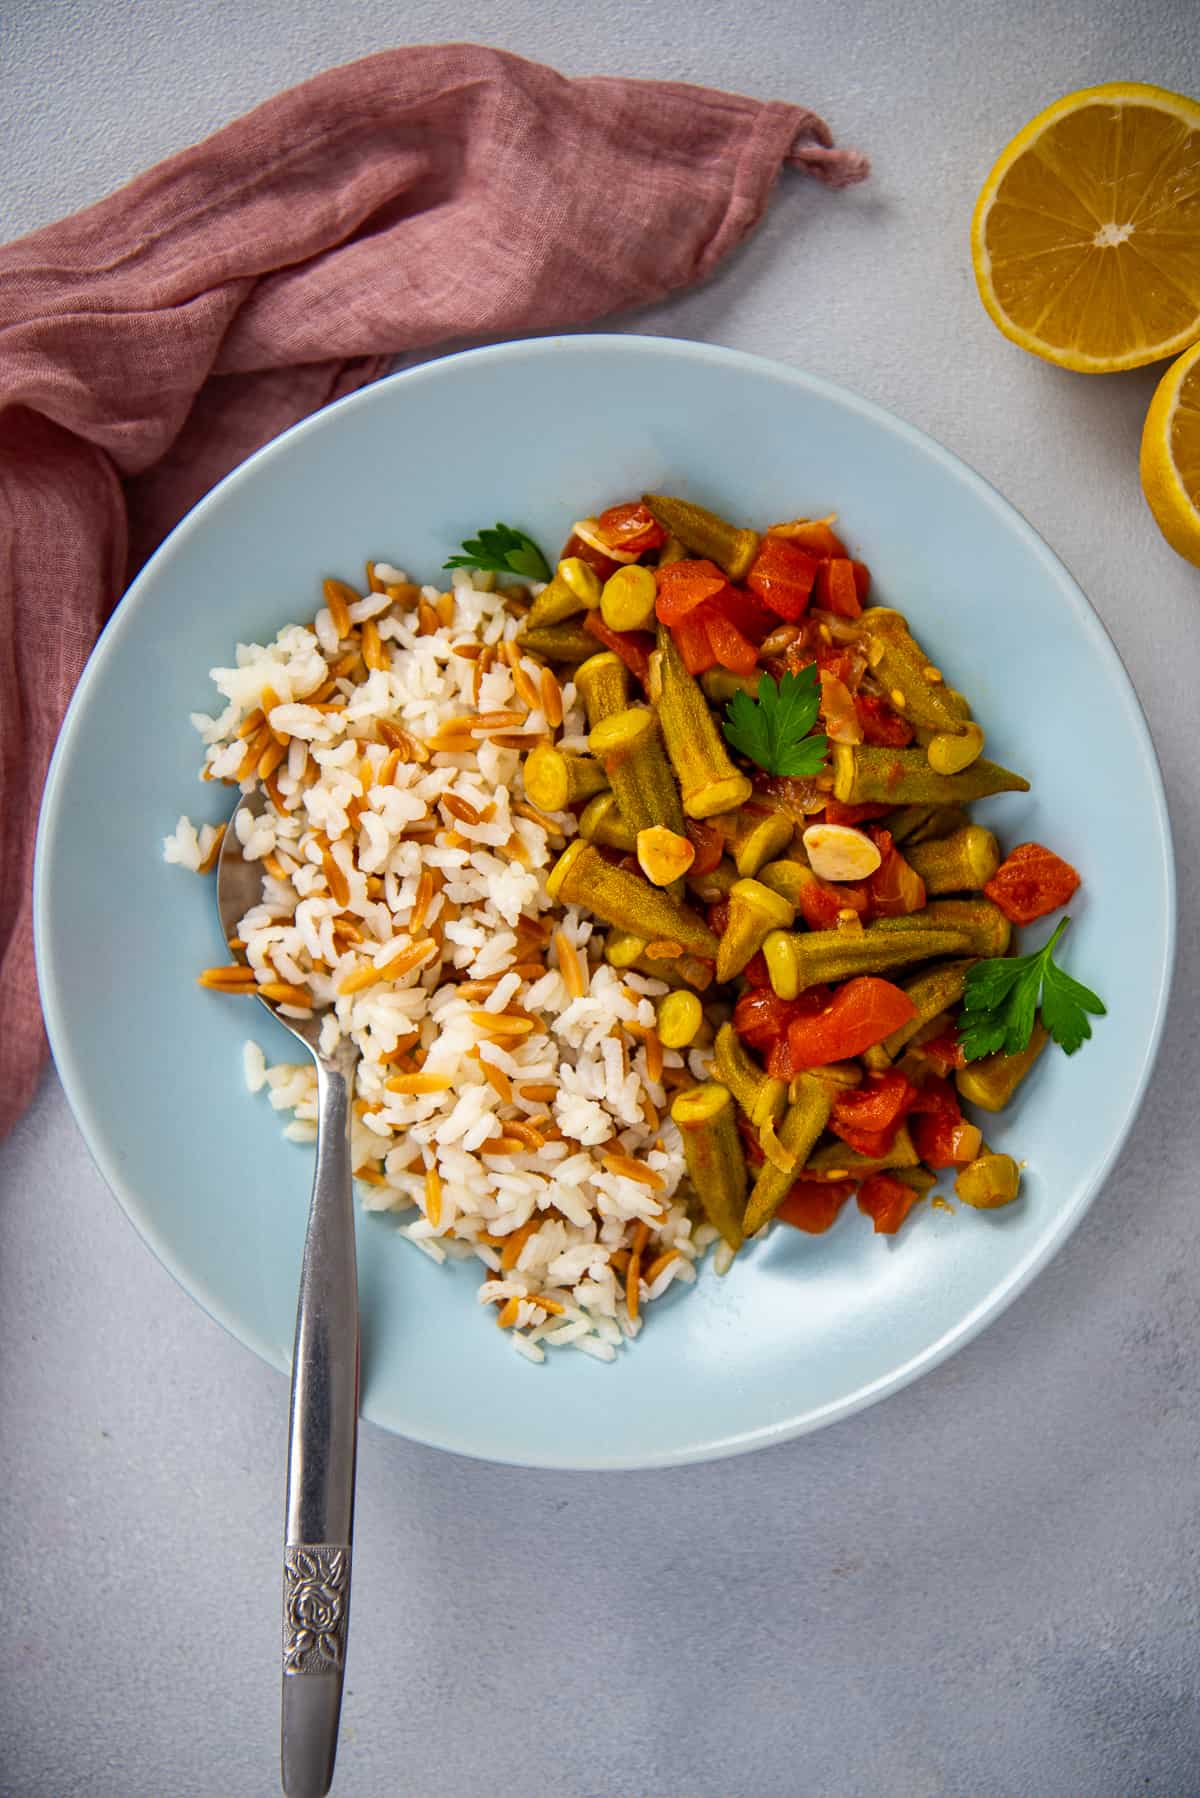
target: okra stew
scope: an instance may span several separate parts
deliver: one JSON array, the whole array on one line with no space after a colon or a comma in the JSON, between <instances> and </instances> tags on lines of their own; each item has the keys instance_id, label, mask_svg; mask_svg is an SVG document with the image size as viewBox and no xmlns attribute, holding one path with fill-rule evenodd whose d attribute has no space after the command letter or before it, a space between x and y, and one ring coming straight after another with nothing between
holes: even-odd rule
<instances>
[{"instance_id":1,"label":"okra stew","mask_svg":"<svg viewBox=\"0 0 1200 1798\"><path fill-rule=\"evenodd\" d=\"M542 740L523 763L527 799L547 811L572 810L579 829L548 877L552 897L587 911L603 932L605 960L661 981L656 1031L663 1046L683 1052L669 1096L696 1201L732 1252L776 1218L811 1234L827 1231L852 1194L877 1232L892 1235L945 1178L966 1206L991 1210L1019 1199L1021 1165L986 1143L986 1118L1007 1106L1050 1040L1073 1054L1104 1005L1055 961L1066 917L1042 947L1015 954L1012 930L1052 914L1075 894L1080 875L1047 846L1024 841L1004 854L994 832L969 814L975 800L1028 790L1028 779L989 760L968 700L897 609L871 604L871 576L826 519L797 519L752 529L677 497L651 493L577 522L546 585L524 590L520 646L552 664L569 664L587 713L588 738ZM523 533L499 526L461 560L518 574L551 569Z\"/></svg>"}]
</instances>

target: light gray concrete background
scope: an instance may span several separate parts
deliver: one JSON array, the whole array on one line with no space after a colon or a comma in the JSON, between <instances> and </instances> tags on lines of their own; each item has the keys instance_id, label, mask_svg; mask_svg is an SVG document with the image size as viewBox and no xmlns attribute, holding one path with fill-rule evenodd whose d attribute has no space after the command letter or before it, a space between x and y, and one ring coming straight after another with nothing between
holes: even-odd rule
<instances>
[{"instance_id":1,"label":"light gray concrete background","mask_svg":"<svg viewBox=\"0 0 1200 1798\"><path fill-rule=\"evenodd\" d=\"M660 1475L570 1478L481 1466L363 1432L354 1628L338 1783L343 1798L465 1798L482 1790L560 1792L567 1798L797 1798L811 1795L1176 1798L1200 1792L1200 1575L1197 936L1191 900L1200 871L1196 759L1200 578L1160 540L1137 489L1137 442L1155 371L1094 381L1028 359L996 334L977 302L966 249L971 202L995 154L1026 118L1063 91L1120 77L1200 92L1200 34L1193 0L864 0L745 0L738 6L603 0L546 11L534 0L340 0L9 0L2 22L0 239L74 209L294 80L395 43L472 37L583 72L681 78L809 103L875 159L871 185L839 197L788 179L756 240L705 289L623 323L758 350L844 381L933 433L992 479L1041 530L1090 593L1132 672L1162 756L1175 825L1183 909L1178 980L1159 1074L1120 1166L1078 1234L1022 1300L958 1358L882 1406L813 1438L739 1461ZM275 1790L278 1549L287 1388L193 1305L139 1243L93 1169L52 1075L0 1156L0 1791L12 1798L239 1798Z\"/></svg>"}]
</instances>

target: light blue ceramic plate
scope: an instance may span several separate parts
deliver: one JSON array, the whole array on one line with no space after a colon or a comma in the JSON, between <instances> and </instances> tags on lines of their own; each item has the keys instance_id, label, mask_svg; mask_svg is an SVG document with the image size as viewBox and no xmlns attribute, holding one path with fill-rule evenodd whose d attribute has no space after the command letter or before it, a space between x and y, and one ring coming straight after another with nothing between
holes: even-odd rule
<instances>
[{"instance_id":1,"label":"light blue ceramic plate","mask_svg":"<svg viewBox=\"0 0 1200 1798\"><path fill-rule=\"evenodd\" d=\"M670 340L599 336L529 341L456 356L382 382L292 430L239 469L185 520L131 588L93 655L62 732L43 807L37 878L38 955L46 1014L59 1072L95 1159L139 1232L189 1293L277 1368L288 1364L312 1153L281 1141L278 1116L243 1089L240 1046L251 1032L284 1057L290 1042L260 1011L197 989L194 971L224 957L210 883L163 864L159 846L180 812L217 822L229 793L197 780L198 742L187 715L212 703L206 670L229 660L232 646L314 611L319 575L355 575L368 554L431 577L461 538L498 518L522 524L553 551L579 512L649 489L680 491L747 521L837 510L844 535L872 567L879 599L906 609L934 657L970 695L995 757L1032 777L1033 793L991 801L988 818L1008 843L1044 839L1085 872L1069 942L1069 966L1104 994L1110 1015L1076 1059L1049 1051L990 1141L1028 1161L1022 1202L996 1215L920 1210L895 1240L877 1238L852 1204L824 1238L779 1228L720 1279L708 1272L652 1309L642 1339L610 1366L565 1351L538 1369L521 1360L474 1299L473 1267L437 1268L398 1236L387 1216L359 1216L366 1415L414 1439L494 1460L574 1468L622 1468L699 1460L779 1441L841 1417L905 1384L971 1337L1030 1281L1081 1218L1117 1154L1142 1096L1160 1034L1173 956L1174 872L1162 786L1146 724L1111 642L1071 578L1030 527L979 477L919 432L829 382L729 351Z\"/></svg>"}]
</instances>

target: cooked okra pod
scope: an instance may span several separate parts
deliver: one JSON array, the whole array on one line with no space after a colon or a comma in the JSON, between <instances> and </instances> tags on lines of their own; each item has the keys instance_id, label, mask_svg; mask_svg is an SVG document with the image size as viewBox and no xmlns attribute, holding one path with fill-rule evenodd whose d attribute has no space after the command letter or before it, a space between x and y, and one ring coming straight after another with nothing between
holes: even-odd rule
<instances>
[{"instance_id":1,"label":"cooked okra pod","mask_svg":"<svg viewBox=\"0 0 1200 1798\"><path fill-rule=\"evenodd\" d=\"M1015 1200L1019 1194L1020 1170L1015 1160L1007 1155L985 1150L982 1154L962 1168L955 1181L955 1192L961 1200L974 1208L983 1209L999 1208Z\"/></svg>"},{"instance_id":2,"label":"cooked okra pod","mask_svg":"<svg viewBox=\"0 0 1200 1798\"><path fill-rule=\"evenodd\" d=\"M607 932L604 941L604 957L608 964L621 970L629 969L659 981L673 989L688 988L703 993L713 982L713 969L711 963L689 954L668 958L650 958L646 952L648 945L646 940L629 931L614 928Z\"/></svg>"},{"instance_id":3,"label":"cooked okra pod","mask_svg":"<svg viewBox=\"0 0 1200 1798\"><path fill-rule=\"evenodd\" d=\"M891 970L948 955L961 955L971 947L962 930L942 929L883 930L881 925L909 923L909 919L880 920L859 930L771 931L762 947L773 989L780 998L792 999L812 985L835 982L855 976L884 974Z\"/></svg>"},{"instance_id":4,"label":"cooked okra pod","mask_svg":"<svg viewBox=\"0 0 1200 1798\"><path fill-rule=\"evenodd\" d=\"M829 1180L849 1176L856 1176L889 1169L917 1168L920 1160L906 1125L901 1124L888 1151L878 1156L864 1155L840 1141L831 1142L812 1153L804 1170L804 1174Z\"/></svg>"},{"instance_id":5,"label":"cooked okra pod","mask_svg":"<svg viewBox=\"0 0 1200 1798\"><path fill-rule=\"evenodd\" d=\"M595 759L543 743L529 753L522 769L525 789L531 803L544 812L559 812L589 799L607 788L608 782L603 768Z\"/></svg>"},{"instance_id":6,"label":"cooked okra pod","mask_svg":"<svg viewBox=\"0 0 1200 1798\"><path fill-rule=\"evenodd\" d=\"M803 895L806 890L819 885L817 877L805 863L792 856L769 861L760 868L757 878L763 883L798 909Z\"/></svg>"},{"instance_id":7,"label":"cooked okra pod","mask_svg":"<svg viewBox=\"0 0 1200 1798\"><path fill-rule=\"evenodd\" d=\"M739 874L748 877L756 875L763 865L782 856L791 843L796 830L792 819L780 811L759 813L741 810L725 815L719 822L727 840L728 852L732 855Z\"/></svg>"},{"instance_id":8,"label":"cooked okra pod","mask_svg":"<svg viewBox=\"0 0 1200 1798\"><path fill-rule=\"evenodd\" d=\"M840 1090L848 1090L856 1088L863 1083L863 1071L856 1060L845 1060L823 1064L808 1071Z\"/></svg>"},{"instance_id":9,"label":"cooked okra pod","mask_svg":"<svg viewBox=\"0 0 1200 1798\"><path fill-rule=\"evenodd\" d=\"M743 1230L747 1236L753 1235L767 1223L802 1172L805 1162L828 1122L832 1109L833 1089L826 1083L811 1075L801 1075L792 1087L796 1094L776 1132L778 1142L794 1160L792 1170L785 1172L769 1159L765 1160L752 1189L743 1220Z\"/></svg>"},{"instance_id":10,"label":"cooked okra pod","mask_svg":"<svg viewBox=\"0 0 1200 1798\"><path fill-rule=\"evenodd\" d=\"M990 1112L1000 1111L1008 1104L1019 1085L1034 1065L1049 1040L1049 1034L1039 1020L1035 1023L1028 1045L1022 1050L1013 1054L999 1052L970 1063L956 1073L956 1084L962 1098Z\"/></svg>"},{"instance_id":11,"label":"cooked okra pod","mask_svg":"<svg viewBox=\"0 0 1200 1798\"><path fill-rule=\"evenodd\" d=\"M609 790L605 790L589 801L579 818L579 835L587 840L628 853L636 852L636 830L623 818L615 795Z\"/></svg>"},{"instance_id":12,"label":"cooked okra pod","mask_svg":"<svg viewBox=\"0 0 1200 1798\"><path fill-rule=\"evenodd\" d=\"M589 734L589 748L605 771L625 821L637 832L659 824L681 836L684 832L684 816L676 781L663 749L654 713L646 706L632 706L603 718Z\"/></svg>"},{"instance_id":13,"label":"cooked okra pod","mask_svg":"<svg viewBox=\"0 0 1200 1798\"><path fill-rule=\"evenodd\" d=\"M991 900L980 897L974 898L933 900L917 913L879 919L869 928L882 934L927 931L931 933L957 932L964 938L963 951L974 956L990 958L1005 956L1010 945L1012 924Z\"/></svg>"},{"instance_id":14,"label":"cooked okra pod","mask_svg":"<svg viewBox=\"0 0 1200 1798\"><path fill-rule=\"evenodd\" d=\"M656 1027L663 1048L677 1051L688 1047L695 1039L703 1022L703 1006L694 991L678 990L663 996L657 1002Z\"/></svg>"},{"instance_id":15,"label":"cooked okra pod","mask_svg":"<svg viewBox=\"0 0 1200 1798\"><path fill-rule=\"evenodd\" d=\"M574 675L576 689L582 697L590 730L595 728L602 720L627 708L629 704L629 672L624 663L614 653L606 651L591 656L579 666Z\"/></svg>"},{"instance_id":16,"label":"cooked okra pod","mask_svg":"<svg viewBox=\"0 0 1200 1798\"><path fill-rule=\"evenodd\" d=\"M717 705L723 707L739 692L744 692L756 699L762 676L760 671L751 676L743 676L721 668L715 668L700 675L700 685L705 695Z\"/></svg>"},{"instance_id":17,"label":"cooked okra pod","mask_svg":"<svg viewBox=\"0 0 1200 1798\"><path fill-rule=\"evenodd\" d=\"M688 875L687 885L704 904L712 904L726 898L739 877L738 870L732 861L724 858L716 868L702 875Z\"/></svg>"},{"instance_id":18,"label":"cooked okra pod","mask_svg":"<svg viewBox=\"0 0 1200 1798\"><path fill-rule=\"evenodd\" d=\"M907 860L923 880L928 896L980 890L996 872L1001 860L998 842L994 834L982 826L969 824L949 835L933 841L911 844L904 851Z\"/></svg>"},{"instance_id":19,"label":"cooked okra pod","mask_svg":"<svg viewBox=\"0 0 1200 1798\"><path fill-rule=\"evenodd\" d=\"M891 1170L897 1180L922 1196L928 1193L938 1182L935 1174L921 1164L915 1167L898 1168Z\"/></svg>"},{"instance_id":20,"label":"cooked okra pod","mask_svg":"<svg viewBox=\"0 0 1200 1798\"><path fill-rule=\"evenodd\" d=\"M671 942L707 960L715 960L719 940L699 917L664 891L656 888L640 874L609 862L596 845L577 839L564 851L546 879L550 899L562 904L575 904L621 930L631 932L646 943Z\"/></svg>"},{"instance_id":21,"label":"cooked okra pod","mask_svg":"<svg viewBox=\"0 0 1200 1798\"><path fill-rule=\"evenodd\" d=\"M967 971L973 964L973 957L944 963L920 973L901 983L902 989L917 1007L916 1015L880 1043L865 1052L864 1058L868 1066L878 1071L887 1068L894 1059L924 1027L943 1012L960 1001L963 995Z\"/></svg>"},{"instance_id":22,"label":"cooked okra pod","mask_svg":"<svg viewBox=\"0 0 1200 1798\"><path fill-rule=\"evenodd\" d=\"M519 632L517 640L520 648L551 662L576 663L583 662L596 652L596 638L581 625L570 619L563 622L533 627L526 626Z\"/></svg>"},{"instance_id":23,"label":"cooked okra pod","mask_svg":"<svg viewBox=\"0 0 1200 1798\"><path fill-rule=\"evenodd\" d=\"M908 854L907 845L928 842L948 836L969 824L968 813L958 805L907 805L889 813L882 821L897 846L904 846L904 854Z\"/></svg>"},{"instance_id":24,"label":"cooked okra pod","mask_svg":"<svg viewBox=\"0 0 1200 1798\"><path fill-rule=\"evenodd\" d=\"M958 773L977 759L983 747L983 732L964 712L962 696L948 691L942 676L910 634L906 619L899 612L885 608L872 608L863 614L861 625L867 633L868 664L896 710L921 732L930 733L925 752L929 766L941 774Z\"/></svg>"},{"instance_id":25,"label":"cooked okra pod","mask_svg":"<svg viewBox=\"0 0 1200 1798\"><path fill-rule=\"evenodd\" d=\"M888 748L863 745L833 744L834 797L841 804L958 805L1006 791L1028 791L1027 779L981 757L959 773L940 774L930 765L925 750Z\"/></svg>"},{"instance_id":26,"label":"cooked okra pod","mask_svg":"<svg viewBox=\"0 0 1200 1798\"><path fill-rule=\"evenodd\" d=\"M730 981L745 968L772 930L790 929L795 919L795 908L785 899L758 881L747 878L736 881L730 890L728 900L728 921L720 939L716 967L717 981Z\"/></svg>"},{"instance_id":27,"label":"cooked okra pod","mask_svg":"<svg viewBox=\"0 0 1200 1798\"><path fill-rule=\"evenodd\" d=\"M686 669L668 629L659 626L657 650L651 659L650 696L657 710L665 747L682 789L683 809L689 818L704 819L735 810L747 801L752 791L750 780L738 771L730 759L704 694Z\"/></svg>"},{"instance_id":28,"label":"cooked okra pod","mask_svg":"<svg viewBox=\"0 0 1200 1798\"><path fill-rule=\"evenodd\" d=\"M523 637L528 630L558 624L600 604L600 585L595 572L579 558L566 558L557 565L556 574L534 601L524 621Z\"/></svg>"},{"instance_id":29,"label":"cooked okra pod","mask_svg":"<svg viewBox=\"0 0 1200 1798\"><path fill-rule=\"evenodd\" d=\"M788 1103L788 1089L785 1081L769 1076L745 1048L732 1023L724 1023L717 1032L714 1045L713 1072L731 1091L749 1122L757 1129L769 1118L774 1119L781 1117Z\"/></svg>"},{"instance_id":30,"label":"cooked okra pod","mask_svg":"<svg viewBox=\"0 0 1200 1798\"><path fill-rule=\"evenodd\" d=\"M601 613L605 623L611 630L623 632L654 628L657 586L653 570L637 564L630 564L616 570L604 584L600 598Z\"/></svg>"},{"instance_id":31,"label":"cooked okra pod","mask_svg":"<svg viewBox=\"0 0 1200 1798\"><path fill-rule=\"evenodd\" d=\"M735 1251L743 1241L742 1219L748 1176L737 1126L734 1099L726 1087L716 1082L708 1082L680 1093L672 1103L671 1116L680 1131L688 1175L708 1219Z\"/></svg>"},{"instance_id":32,"label":"cooked okra pod","mask_svg":"<svg viewBox=\"0 0 1200 1798\"><path fill-rule=\"evenodd\" d=\"M667 495L645 494L642 501L659 524L686 547L693 557L714 561L734 582L744 580L754 560L760 541L759 534L753 530L736 527L716 514L689 501Z\"/></svg>"}]
</instances>

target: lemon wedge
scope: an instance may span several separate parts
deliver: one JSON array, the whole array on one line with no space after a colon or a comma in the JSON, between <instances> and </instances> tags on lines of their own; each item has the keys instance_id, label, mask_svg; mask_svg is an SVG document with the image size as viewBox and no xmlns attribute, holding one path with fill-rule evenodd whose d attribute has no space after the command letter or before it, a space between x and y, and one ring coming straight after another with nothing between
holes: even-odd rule
<instances>
[{"instance_id":1,"label":"lemon wedge","mask_svg":"<svg viewBox=\"0 0 1200 1798\"><path fill-rule=\"evenodd\" d=\"M1200 567L1200 342L1173 362L1156 389L1146 419L1140 451L1140 470L1143 492L1164 537L1179 554Z\"/></svg>"}]
</instances>

